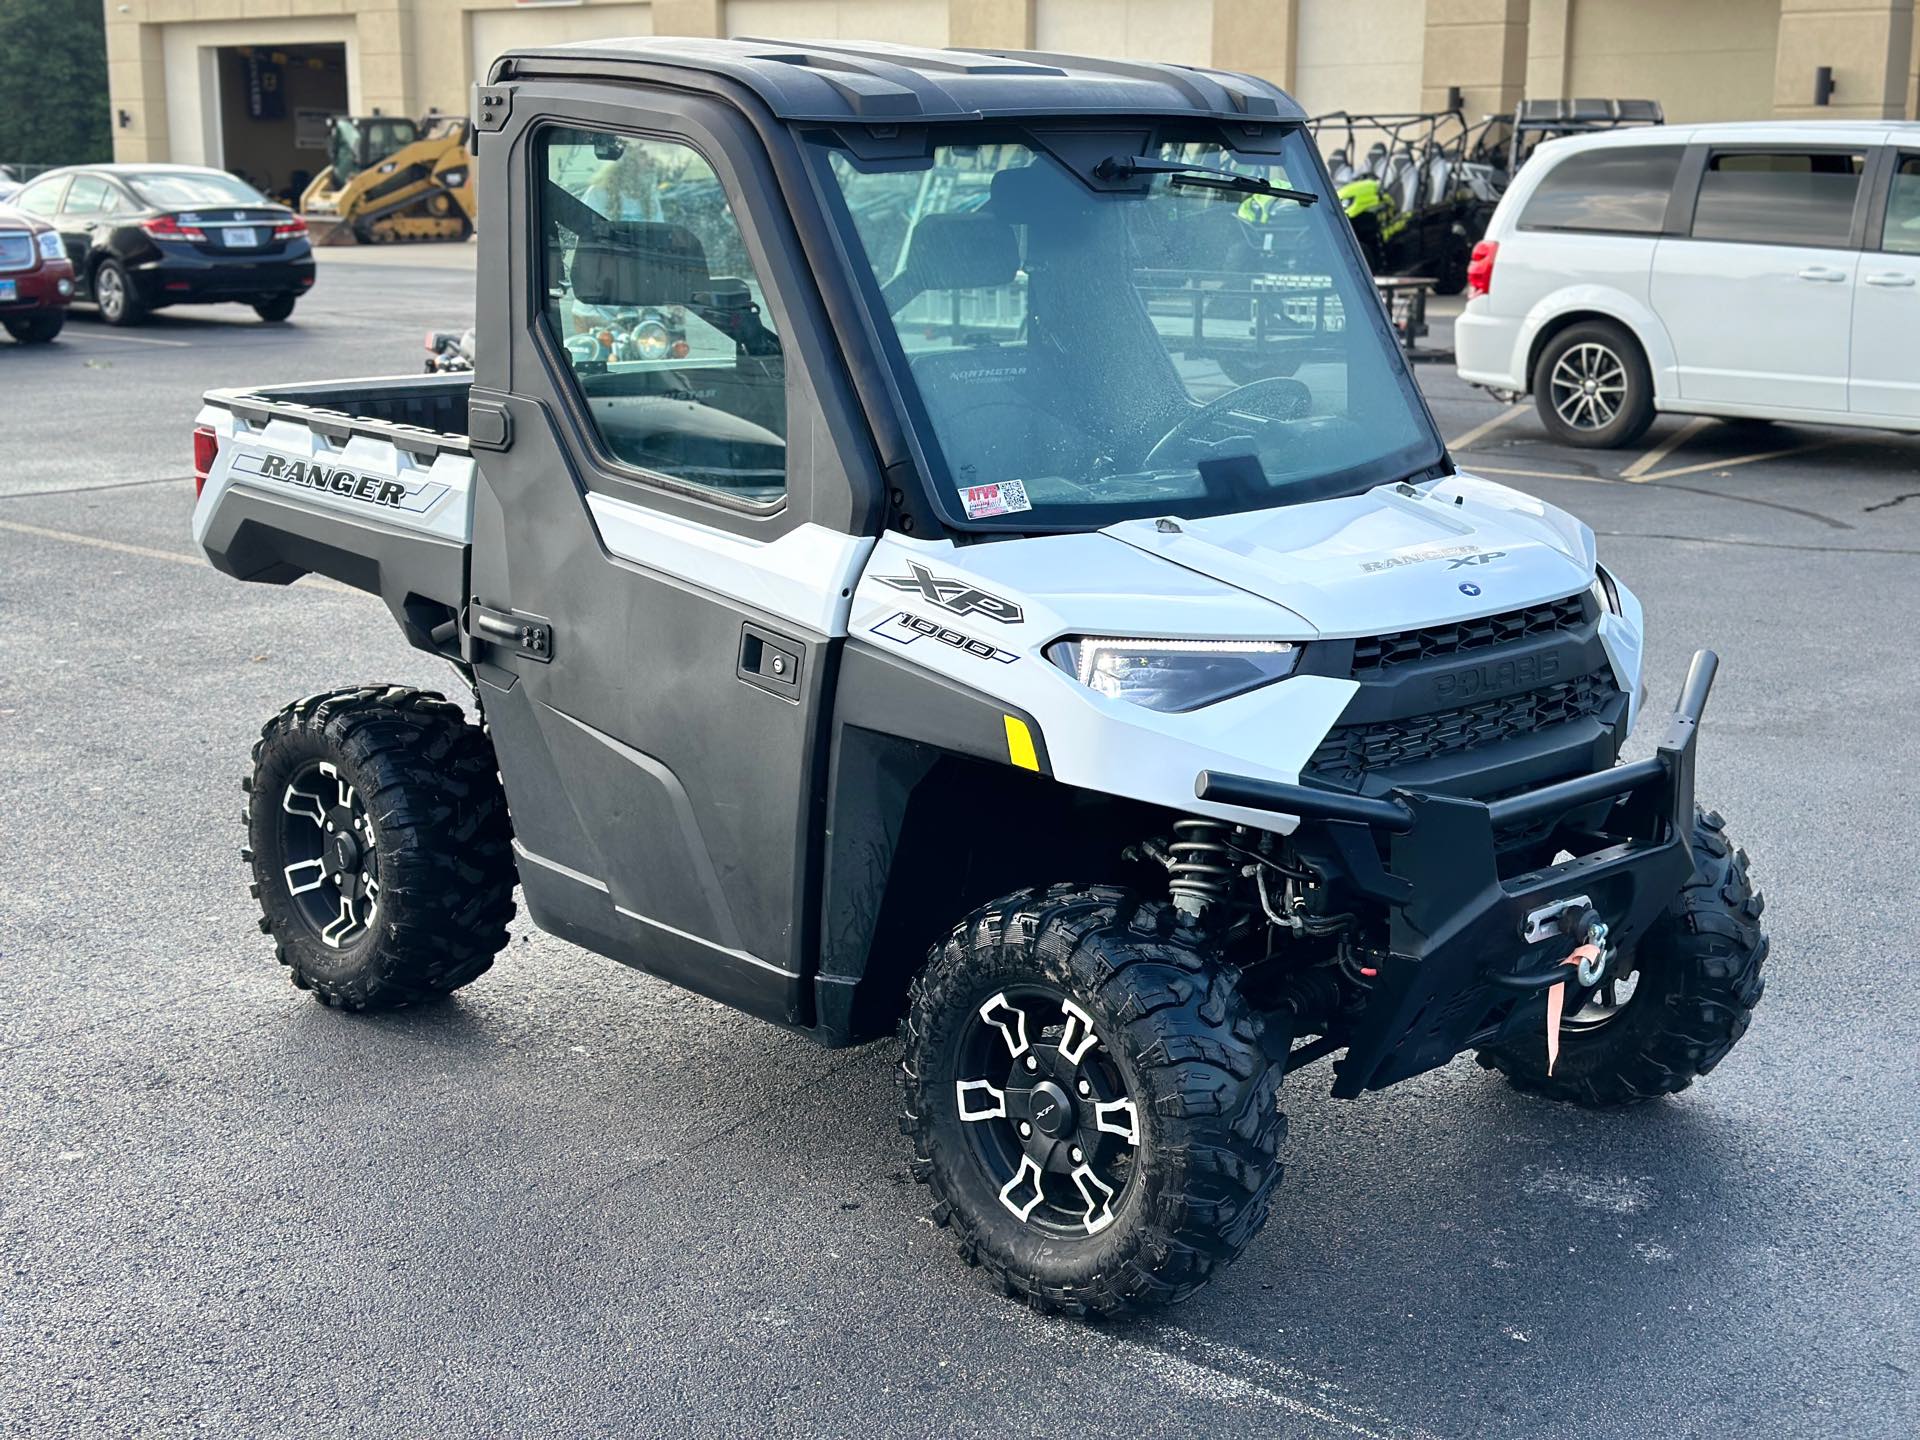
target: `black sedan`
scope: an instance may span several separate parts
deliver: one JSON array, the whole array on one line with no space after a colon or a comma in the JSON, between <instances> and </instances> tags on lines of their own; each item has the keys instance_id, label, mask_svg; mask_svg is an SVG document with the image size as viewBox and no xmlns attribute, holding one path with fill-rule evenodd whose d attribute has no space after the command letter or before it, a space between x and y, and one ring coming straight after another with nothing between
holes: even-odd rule
<instances>
[{"instance_id":1,"label":"black sedan","mask_svg":"<svg viewBox=\"0 0 1920 1440\"><path fill-rule=\"evenodd\" d=\"M315 269L304 220L229 173L201 167L155 164L113 164L62 168L37 178L20 190L11 203L57 227L73 265L78 298L92 300L108 324L135 324L150 310L183 303L238 302L250 305L264 321L284 321L314 282Z\"/></svg>"}]
</instances>

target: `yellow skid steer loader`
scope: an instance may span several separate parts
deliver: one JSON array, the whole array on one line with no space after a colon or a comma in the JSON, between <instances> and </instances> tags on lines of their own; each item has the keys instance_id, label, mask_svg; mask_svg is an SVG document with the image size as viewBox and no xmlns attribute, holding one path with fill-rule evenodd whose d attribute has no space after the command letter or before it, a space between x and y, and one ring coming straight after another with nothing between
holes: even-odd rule
<instances>
[{"instance_id":1,"label":"yellow skid steer loader","mask_svg":"<svg viewBox=\"0 0 1920 1440\"><path fill-rule=\"evenodd\" d=\"M402 117L336 117L331 123L328 149L330 164L315 177L302 196L301 208L314 244L365 243L410 240L465 240L472 232L476 209L473 163L469 148L471 125L466 117L430 116L423 123Z\"/></svg>"}]
</instances>

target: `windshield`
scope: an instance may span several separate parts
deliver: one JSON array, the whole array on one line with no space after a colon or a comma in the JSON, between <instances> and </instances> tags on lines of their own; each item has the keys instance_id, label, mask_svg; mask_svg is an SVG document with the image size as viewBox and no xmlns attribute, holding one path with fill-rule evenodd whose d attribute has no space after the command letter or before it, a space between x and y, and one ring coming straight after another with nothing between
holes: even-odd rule
<instances>
[{"instance_id":1,"label":"windshield","mask_svg":"<svg viewBox=\"0 0 1920 1440\"><path fill-rule=\"evenodd\" d=\"M1365 489L1439 463L1444 451L1398 357L1379 302L1345 235L1337 203L1305 204L1250 188L1221 189L1219 176L1143 169L1114 181L1088 183L1046 147L1071 156L1085 172L1116 176L1129 158L1229 170L1283 187L1318 191L1323 183L1302 131L1288 131L1273 153L1245 154L1199 134L1145 146L1115 135L1111 164L1088 131L1038 135L985 130L947 131L924 157L870 160L821 142L845 225L872 275L867 297L943 513L962 527L1091 528L1138 516L1221 514Z\"/></svg>"},{"instance_id":2,"label":"windshield","mask_svg":"<svg viewBox=\"0 0 1920 1440\"><path fill-rule=\"evenodd\" d=\"M146 172L130 174L123 177L136 194L146 203L157 208L168 208L199 205L254 204L267 203L265 197L256 189L231 174L213 171L183 171L179 172Z\"/></svg>"}]
</instances>

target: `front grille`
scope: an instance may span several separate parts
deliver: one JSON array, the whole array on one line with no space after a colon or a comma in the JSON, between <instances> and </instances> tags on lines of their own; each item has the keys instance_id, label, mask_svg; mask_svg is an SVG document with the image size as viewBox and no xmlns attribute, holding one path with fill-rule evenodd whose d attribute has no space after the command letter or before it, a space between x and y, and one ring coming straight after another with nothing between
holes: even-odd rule
<instances>
[{"instance_id":1,"label":"front grille","mask_svg":"<svg viewBox=\"0 0 1920 1440\"><path fill-rule=\"evenodd\" d=\"M1344 787L1357 785L1372 771L1411 764L1458 753L1595 715L1620 693L1610 671L1602 669L1559 684L1444 711L1372 723L1336 726L1315 750L1307 769L1321 778Z\"/></svg>"},{"instance_id":2,"label":"front grille","mask_svg":"<svg viewBox=\"0 0 1920 1440\"><path fill-rule=\"evenodd\" d=\"M1372 677L1395 665L1478 650L1537 635L1574 629L1586 622L1584 593L1479 619L1359 639L1356 643L1351 675L1358 680Z\"/></svg>"},{"instance_id":3,"label":"front grille","mask_svg":"<svg viewBox=\"0 0 1920 1440\"><path fill-rule=\"evenodd\" d=\"M18 232L0 233L0 272L21 271L32 267L34 259L35 242L32 235Z\"/></svg>"}]
</instances>

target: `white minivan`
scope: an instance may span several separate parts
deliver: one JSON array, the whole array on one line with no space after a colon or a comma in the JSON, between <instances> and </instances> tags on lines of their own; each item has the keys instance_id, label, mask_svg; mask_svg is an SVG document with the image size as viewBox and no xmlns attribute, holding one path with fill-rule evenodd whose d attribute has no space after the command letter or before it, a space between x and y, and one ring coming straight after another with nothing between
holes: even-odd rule
<instances>
[{"instance_id":1,"label":"white minivan","mask_svg":"<svg viewBox=\"0 0 1920 1440\"><path fill-rule=\"evenodd\" d=\"M1456 326L1457 367L1464 380L1498 391L1534 395L1545 428L1563 443L1604 448L1632 443L1660 412L1920 430L1920 123L1815 121L1693 125L1616 131L1543 143L1508 188L1472 258L1467 305Z\"/></svg>"}]
</instances>

